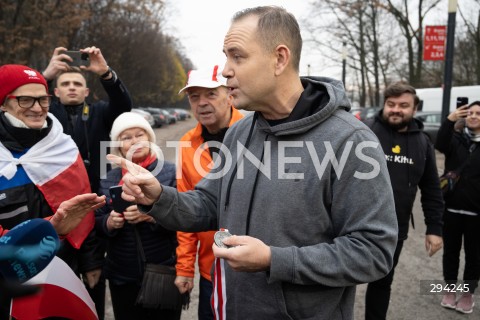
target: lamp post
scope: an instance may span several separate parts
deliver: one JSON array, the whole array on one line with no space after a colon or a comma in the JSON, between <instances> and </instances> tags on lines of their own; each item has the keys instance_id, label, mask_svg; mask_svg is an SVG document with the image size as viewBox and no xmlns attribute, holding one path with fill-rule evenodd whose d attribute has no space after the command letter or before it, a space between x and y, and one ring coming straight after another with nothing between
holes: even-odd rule
<instances>
[{"instance_id":1,"label":"lamp post","mask_svg":"<svg viewBox=\"0 0 480 320\"><path fill-rule=\"evenodd\" d=\"M309 63L307 66L307 75L310 76L311 74L310 73L310 69L311 65Z\"/></svg>"},{"instance_id":2,"label":"lamp post","mask_svg":"<svg viewBox=\"0 0 480 320\"><path fill-rule=\"evenodd\" d=\"M447 118L450 108L450 102L452 82L453 59L454 53L455 25L457 6L457 0L448 0L448 14L447 37L446 52L444 74L444 85L442 104L442 121Z\"/></svg>"},{"instance_id":3,"label":"lamp post","mask_svg":"<svg viewBox=\"0 0 480 320\"><path fill-rule=\"evenodd\" d=\"M346 41L343 41L342 48L342 81L345 88L346 86L345 82L346 80L346 60L347 56L346 45Z\"/></svg>"}]
</instances>

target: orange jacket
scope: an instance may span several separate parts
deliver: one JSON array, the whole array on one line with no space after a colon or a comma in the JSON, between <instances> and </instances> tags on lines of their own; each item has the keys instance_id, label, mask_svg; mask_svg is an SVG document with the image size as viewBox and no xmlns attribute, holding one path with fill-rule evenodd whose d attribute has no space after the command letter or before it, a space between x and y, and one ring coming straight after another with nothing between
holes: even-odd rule
<instances>
[{"instance_id":1,"label":"orange jacket","mask_svg":"<svg viewBox=\"0 0 480 320\"><path fill-rule=\"evenodd\" d=\"M194 233L177 232L178 246L176 250L177 256L176 275L194 278L195 266L195 262L197 258L197 246L198 248L198 265L201 276L211 281L210 271L214 261L214 257L212 249L214 231ZM176 168L181 168L181 177L177 179L177 187L178 191L183 192L194 189L195 186L203 177L195 168L193 160L195 151L204 141L201 135L202 131L201 123L198 123L196 127L187 132L179 141L187 141L191 142L191 147L185 148L181 148L181 155L182 163ZM208 173L208 165L213 161L207 148L201 155L200 162L203 169ZM232 107L232 116L229 125L229 127L234 123L244 117L238 110Z\"/></svg>"}]
</instances>

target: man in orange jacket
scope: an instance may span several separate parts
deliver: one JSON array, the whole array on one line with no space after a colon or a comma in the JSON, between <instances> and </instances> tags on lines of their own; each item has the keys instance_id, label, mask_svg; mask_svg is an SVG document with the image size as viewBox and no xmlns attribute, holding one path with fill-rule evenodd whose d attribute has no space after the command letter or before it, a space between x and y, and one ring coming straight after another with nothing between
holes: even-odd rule
<instances>
[{"instance_id":1,"label":"man in orange jacket","mask_svg":"<svg viewBox=\"0 0 480 320\"><path fill-rule=\"evenodd\" d=\"M225 79L222 75L218 65L212 68L201 70L193 70L189 72L187 85L179 93L186 92L193 113L198 122L197 126L185 134L179 141L192 145L187 147L183 146L181 150L181 163L177 164L181 171L181 176L177 178L177 189L181 192L193 190L195 186L208 172L212 162L218 152L218 145L222 142L228 128L235 122L243 118L242 114L232 106L233 99L229 94ZM178 245L177 252L176 278L175 283L181 293L192 290L194 286L193 282L197 255L200 274L198 316L198 320L213 319L213 315L210 304L210 297L212 293L212 285L210 272L214 261L212 249L214 231L194 233L177 232ZM203 150L200 157L194 158L195 152L199 147ZM199 166L204 170L197 170Z\"/></svg>"}]
</instances>

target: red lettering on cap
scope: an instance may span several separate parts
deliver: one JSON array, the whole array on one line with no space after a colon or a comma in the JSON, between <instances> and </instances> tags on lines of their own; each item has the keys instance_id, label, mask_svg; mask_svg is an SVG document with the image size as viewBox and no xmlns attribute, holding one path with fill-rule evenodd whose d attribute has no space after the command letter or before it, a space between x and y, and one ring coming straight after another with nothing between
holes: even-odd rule
<instances>
[{"instance_id":1,"label":"red lettering on cap","mask_svg":"<svg viewBox=\"0 0 480 320\"><path fill-rule=\"evenodd\" d=\"M218 65L215 65L213 71L212 80L216 82L218 82L217 75L218 69Z\"/></svg>"}]
</instances>

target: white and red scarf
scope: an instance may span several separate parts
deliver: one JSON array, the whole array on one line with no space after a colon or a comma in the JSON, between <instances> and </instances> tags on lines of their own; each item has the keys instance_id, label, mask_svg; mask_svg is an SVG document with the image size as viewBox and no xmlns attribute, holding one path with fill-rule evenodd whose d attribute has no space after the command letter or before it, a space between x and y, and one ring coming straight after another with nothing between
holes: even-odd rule
<instances>
[{"instance_id":1,"label":"white and red scarf","mask_svg":"<svg viewBox=\"0 0 480 320\"><path fill-rule=\"evenodd\" d=\"M70 136L64 134L61 124L53 115L49 114L49 118L53 121L51 129L47 136L38 142L19 158L15 158L9 150L0 142L0 176L4 176L8 180L13 178L17 171L17 166L21 165L29 178L37 187L41 191L53 212L56 212L61 203L77 195L91 192L88 176L82 160L81 156L75 143ZM74 248L78 249L94 226L94 214L92 210L83 220L79 225L66 236L66 238Z\"/></svg>"}]
</instances>

